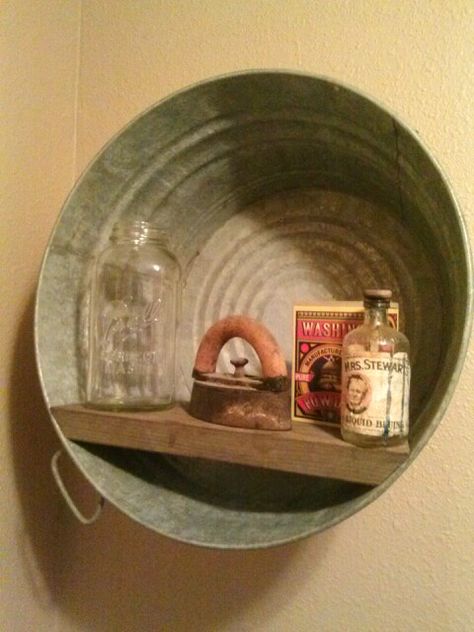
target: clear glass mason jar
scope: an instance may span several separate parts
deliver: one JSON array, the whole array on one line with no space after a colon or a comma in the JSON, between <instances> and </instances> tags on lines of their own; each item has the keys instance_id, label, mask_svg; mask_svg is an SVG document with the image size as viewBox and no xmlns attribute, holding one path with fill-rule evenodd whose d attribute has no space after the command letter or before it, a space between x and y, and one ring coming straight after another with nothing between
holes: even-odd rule
<instances>
[{"instance_id":1,"label":"clear glass mason jar","mask_svg":"<svg viewBox=\"0 0 474 632\"><path fill-rule=\"evenodd\" d=\"M110 239L111 243L96 259L91 288L89 327L89 357L86 398L89 405L109 409L157 409L170 406L174 400L175 362L175 346L178 305L180 297L180 267L175 257L168 251L166 236L144 220L115 224Z\"/></svg>"},{"instance_id":2,"label":"clear glass mason jar","mask_svg":"<svg viewBox=\"0 0 474 632\"><path fill-rule=\"evenodd\" d=\"M408 435L409 425L410 345L406 336L389 325L387 312L392 294L390 290L365 290L364 295L364 323L347 334L343 340L342 355L341 434L344 440L362 447L393 445L403 442Z\"/></svg>"}]
</instances>

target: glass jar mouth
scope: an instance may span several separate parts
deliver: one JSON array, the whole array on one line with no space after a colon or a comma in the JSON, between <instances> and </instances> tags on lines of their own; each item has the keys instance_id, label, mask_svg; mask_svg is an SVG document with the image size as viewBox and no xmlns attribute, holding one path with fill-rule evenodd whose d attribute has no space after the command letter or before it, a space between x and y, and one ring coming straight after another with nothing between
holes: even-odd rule
<instances>
[{"instance_id":1,"label":"glass jar mouth","mask_svg":"<svg viewBox=\"0 0 474 632\"><path fill-rule=\"evenodd\" d=\"M164 231L146 220L137 219L133 220L123 220L119 221L114 224L110 238L113 242L126 241L130 241L136 243L142 243L146 241L151 241L158 242L164 245L168 244L168 236Z\"/></svg>"}]
</instances>

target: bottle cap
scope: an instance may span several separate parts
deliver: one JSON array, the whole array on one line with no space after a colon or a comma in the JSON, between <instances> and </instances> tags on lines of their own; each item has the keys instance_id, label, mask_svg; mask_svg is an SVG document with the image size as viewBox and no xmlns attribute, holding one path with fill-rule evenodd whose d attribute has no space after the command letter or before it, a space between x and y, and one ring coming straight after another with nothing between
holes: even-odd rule
<instances>
[{"instance_id":1,"label":"bottle cap","mask_svg":"<svg viewBox=\"0 0 474 632\"><path fill-rule=\"evenodd\" d=\"M364 291L364 307L371 308L388 308L390 305L390 300L392 296L391 290L385 289L368 289Z\"/></svg>"},{"instance_id":2,"label":"bottle cap","mask_svg":"<svg viewBox=\"0 0 474 632\"><path fill-rule=\"evenodd\" d=\"M368 299L381 300L389 301L392 296L392 291L388 289L365 289L364 292L364 298Z\"/></svg>"}]
</instances>

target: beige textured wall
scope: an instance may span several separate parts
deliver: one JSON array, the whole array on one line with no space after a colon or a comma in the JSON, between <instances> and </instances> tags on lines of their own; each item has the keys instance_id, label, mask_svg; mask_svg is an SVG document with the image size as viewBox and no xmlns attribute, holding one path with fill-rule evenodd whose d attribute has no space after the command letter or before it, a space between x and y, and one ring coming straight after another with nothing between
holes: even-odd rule
<instances>
[{"instance_id":1,"label":"beige textured wall","mask_svg":"<svg viewBox=\"0 0 474 632\"><path fill-rule=\"evenodd\" d=\"M51 481L47 463L57 445L44 411L34 369L31 296L48 235L69 187L97 150L134 116L171 91L216 74L247 68L289 68L322 74L347 83L383 102L419 133L441 163L462 206L470 232L474 236L474 42L474 2L465 0L204 0L19 0L0 4L1 133L1 259L2 325L0 330L1 372L0 546L1 558L0 629L8 631L100 631L187 630L336 631L468 631L474 619L473 523L474 345L445 419L416 462L380 499L346 522L306 541L266 551L236 552L202 550L157 536L108 507L100 521L91 527L79 527L63 505ZM93 501L78 482L85 503Z\"/></svg>"},{"instance_id":2,"label":"beige textured wall","mask_svg":"<svg viewBox=\"0 0 474 632\"><path fill-rule=\"evenodd\" d=\"M56 623L55 597L50 584L61 552L57 547L57 535L61 528L58 516L61 507L48 473L48 463L57 442L45 411L36 375L34 359L32 325L35 287L40 263L51 228L64 198L75 179L75 119L80 3L51 0L47 2L0 2L0 329L0 630L7 632L21 630L54 630Z\"/></svg>"}]
</instances>

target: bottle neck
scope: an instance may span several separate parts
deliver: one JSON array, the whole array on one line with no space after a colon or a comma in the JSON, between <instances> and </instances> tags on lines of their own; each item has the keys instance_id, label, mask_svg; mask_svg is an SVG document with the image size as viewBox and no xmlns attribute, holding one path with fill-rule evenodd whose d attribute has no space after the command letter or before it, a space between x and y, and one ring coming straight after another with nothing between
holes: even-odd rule
<instances>
[{"instance_id":1,"label":"bottle neck","mask_svg":"<svg viewBox=\"0 0 474 632\"><path fill-rule=\"evenodd\" d=\"M364 321L364 325L369 325L373 327L384 325L388 325L387 306L365 306Z\"/></svg>"}]
</instances>

